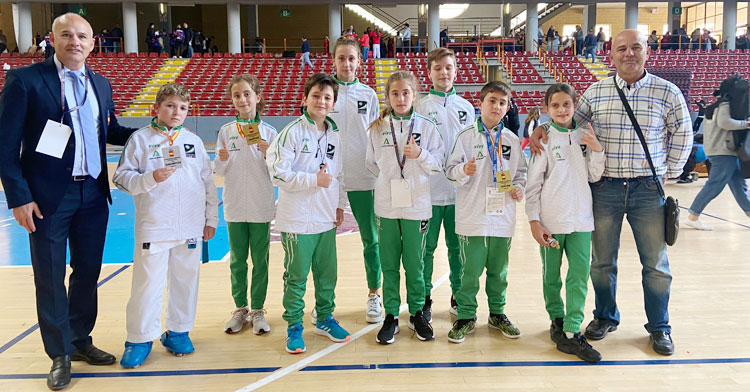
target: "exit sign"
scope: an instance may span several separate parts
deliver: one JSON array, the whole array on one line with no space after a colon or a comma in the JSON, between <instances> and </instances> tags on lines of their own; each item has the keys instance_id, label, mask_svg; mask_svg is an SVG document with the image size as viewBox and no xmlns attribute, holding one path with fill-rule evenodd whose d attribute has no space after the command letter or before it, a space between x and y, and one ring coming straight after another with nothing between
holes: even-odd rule
<instances>
[{"instance_id":1,"label":"exit sign","mask_svg":"<svg viewBox=\"0 0 750 392\"><path fill-rule=\"evenodd\" d=\"M681 15L682 13L682 7L672 7L672 15Z\"/></svg>"},{"instance_id":2,"label":"exit sign","mask_svg":"<svg viewBox=\"0 0 750 392\"><path fill-rule=\"evenodd\" d=\"M290 17L291 15L291 10L289 9L281 9L280 12L280 17Z\"/></svg>"},{"instance_id":3,"label":"exit sign","mask_svg":"<svg viewBox=\"0 0 750 392\"><path fill-rule=\"evenodd\" d=\"M87 15L87 11L86 8L80 7L78 8L76 8L75 13L79 15L83 17L84 17Z\"/></svg>"}]
</instances>

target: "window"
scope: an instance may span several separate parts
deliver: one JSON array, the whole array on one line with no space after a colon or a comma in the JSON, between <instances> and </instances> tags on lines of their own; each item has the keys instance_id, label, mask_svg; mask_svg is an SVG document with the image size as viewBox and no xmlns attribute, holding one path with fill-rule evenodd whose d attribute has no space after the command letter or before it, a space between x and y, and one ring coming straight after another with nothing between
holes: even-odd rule
<instances>
[{"instance_id":1,"label":"window","mask_svg":"<svg viewBox=\"0 0 750 392\"><path fill-rule=\"evenodd\" d=\"M650 34L649 27L649 25L645 24L638 24L637 27L637 31L638 29L639 33L644 35L647 36Z\"/></svg>"}]
</instances>

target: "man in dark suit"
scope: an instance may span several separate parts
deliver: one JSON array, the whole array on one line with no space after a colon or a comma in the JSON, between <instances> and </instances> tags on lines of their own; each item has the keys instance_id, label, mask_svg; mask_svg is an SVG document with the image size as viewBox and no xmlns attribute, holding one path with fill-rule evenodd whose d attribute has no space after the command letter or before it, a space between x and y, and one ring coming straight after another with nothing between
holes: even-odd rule
<instances>
[{"instance_id":1,"label":"man in dark suit","mask_svg":"<svg viewBox=\"0 0 750 392\"><path fill-rule=\"evenodd\" d=\"M0 98L0 175L8 203L17 222L28 231L36 292L37 314L45 351L54 362L46 383L51 390L64 389L70 382L70 361L85 361L92 365L107 365L115 362L115 357L95 347L90 336L97 316L97 282L100 272L108 215L107 201L111 202L106 163L106 143L123 145L134 129L122 127L117 123L110 84L105 78L85 67L85 60L94 46L93 32L88 22L76 14L68 13L55 19L50 40L56 51L55 56L39 63L9 71ZM61 157L37 152L41 139L65 148ZM67 294L64 282L66 273L66 245L69 241L71 272ZM62 136L54 137L54 131L63 129Z\"/></svg>"}]
</instances>

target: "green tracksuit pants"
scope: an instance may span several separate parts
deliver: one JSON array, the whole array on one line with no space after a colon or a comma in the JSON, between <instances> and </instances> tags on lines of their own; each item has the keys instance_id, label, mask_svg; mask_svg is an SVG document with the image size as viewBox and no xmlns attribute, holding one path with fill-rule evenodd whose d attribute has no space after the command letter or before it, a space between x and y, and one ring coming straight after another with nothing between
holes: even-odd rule
<instances>
[{"instance_id":1,"label":"green tracksuit pants","mask_svg":"<svg viewBox=\"0 0 750 392\"><path fill-rule=\"evenodd\" d=\"M248 252L252 261L251 298L251 309L263 309L267 293L270 235L270 223L232 222L227 222L230 250L230 266L232 295L237 308L248 306L247 292L248 288Z\"/></svg>"},{"instance_id":2,"label":"green tracksuit pants","mask_svg":"<svg viewBox=\"0 0 750 392\"><path fill-rule=\"evenodd\" d=\"M458 306L458 319L471 319L476 315L477 303L476 297L479 289L479 279L486 268L486 276L485 289L488 299L490 313L497 314L503 314L506 300L505 296L507 285L507 271L511 239L503 237L467 236L459 236L460 258L463 272L461 280L461 287L455 296Z\"/></svg>"},{"instance_id":3,"label":"green tracksuit pants","mask_svg":"<svg viewBox=\"0 0 750 392\"><path fill-rule=\"evenodd\" d=\"M591 232L575 232L570 234L554 234L553 237L559 241L560 249L549 247L541 247L541 253L543 265L543 291L546 309L551 320L558 318L564 318L563 331L574 333L580 332L581 324L584 319L584 311L590 268L590 254ZM562 262L563 250L568 260L568 270L565 283L566 300L564 305L561 295L562 284L560 271Z\"/></svg>"},{"instance_id":4,"label":"green tracksuit pants","mask_svg":"<svg viewBox=\"0 0 750 392\"><path fill-rule=\"evenodd\" d=\"M386 314L398 316L400 304L400 268L402 261L405 273L407 294L407 301L409 308L409 312L412 316L422 309L424 302L423 257L428 221L397 219L390 219L377 217L378 234L380 239L380 257L383 274L383 297Z\"/></svg>"},{"instance_id":5,"label":"green tracksuit pants","mask_svg":"<svg viewBox=\"0 0 750 392\"><path fill-rule=\"evenodd\" d=\"M307 278L312 268L315 292L317 320L325 320L334 310L335 290L337 279L336 227L326 232L315 234L298 234L282 233L282 245L285 252L284 266L285 270L283 277L284 283L283 305L285 310L282 317L290 326L302 322L305 304L303 299L306 289Z\"/></svg>"},{"instance_id":6,"label":"green tracksuit pants","mask_svg":"<svg viewBox=\"0 0 750 392\"><path fill-rule=\"evenodd\" d=\"M459 249L458 238L455 232L455 205L448 205L446 206L433 206L427 236L424 258L424 268L425 296L429 296L433 287L432 281L434 253L437 247L442 222L446 234L444 234L446 245L448 249L448 259L450 272L449 276L452 293L455 297L455 294L461 286L461 264L459 258Z\"/></svg>"},{"instance_id":7,"label":"green tracksuit pants","mask_svg":"<svg viewBox=\"0 0 750 392\"><path fill-rule=\"evenodd\" d=\"M374 191L370 190L365 191L353 191L347 192L348 199L354 216L359 228L361 240L363 244L363 252L365 269L368 288L372 290L381 288L381 269L378 238L374 208Z\"/></svg>"}]
</instances>

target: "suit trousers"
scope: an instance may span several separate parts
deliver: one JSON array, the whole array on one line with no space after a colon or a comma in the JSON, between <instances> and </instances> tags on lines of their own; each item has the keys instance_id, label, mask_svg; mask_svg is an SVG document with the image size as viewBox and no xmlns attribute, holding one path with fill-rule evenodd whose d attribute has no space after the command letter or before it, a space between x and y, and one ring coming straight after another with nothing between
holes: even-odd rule
<instances>
[{"instance_id":1,"label":"suit trousers","mask_svg":"<svg viewBox=\"0 0 750 392\"><path fill-rule=\"evenodd\" d=\"M90 334L93 329L97 315L97 281L100 274L108 215L108 206L105 193L92 177L84 181L71 181L55 212L40 219L33 218L37 230L29 235L32 265L36 290L37 315L45 351L50 358L72 354L74 348L85 349L92 341ZM70 266L72 270L67 291L65 286L66 268L66 245L70 250Z\"/></svg>"}]
</instances>

